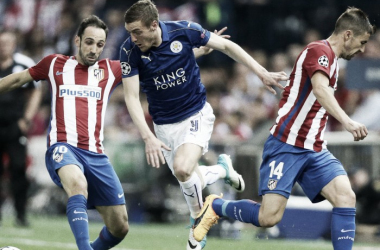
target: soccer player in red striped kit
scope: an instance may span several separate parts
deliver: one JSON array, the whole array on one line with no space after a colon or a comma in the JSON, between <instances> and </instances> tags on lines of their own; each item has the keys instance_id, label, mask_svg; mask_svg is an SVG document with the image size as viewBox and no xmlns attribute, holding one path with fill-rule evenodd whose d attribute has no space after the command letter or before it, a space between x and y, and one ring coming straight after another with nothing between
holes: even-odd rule
<instances>
[{"instance_id":1,"label":"soccer player in red striped kit","mask_svg":"<svg viewBox=\"0 0 380 250\"><path fill-rule=\"evenodd\" d=\"M339 105L334 96L337 85L339 68L338 63L338 58L349 60L359 53L364 52L365 46L371 35L375 33L376 29L370 22L366 14L358 8L350 7L337 19L334 31L330 37L324 40L313 42L307 45L297 58L281 100L279 106L278 116L275 123L270 130L270 134L264 146L263 159L260 169L259 195L263 196L262 204L256 203L250 200L230 201L224 200L214 194L207 197L204 208L197 217L194 232L195 239L200 241L220 216L224 216L260 227L271 227L279 223L282 217L292 188L297 181L303 189L307 197L314 203L327 199L333 206L331 228L331 237L334 250L352 250L355 234L355 196L346 173L340 161L335 158L326 147L326 142L323 137L329 115L334 116L353 137L355 141L364 140L368 133L365 125L352 120Z\"/></svg>"},{"instance_id":2,"label":"soccer player in red striped kit","mask_svg":"<svg viewBox=\"0 0 380 250\"><path fill-rule=\"evenodd\" d=\"M50 175L55 184L63 188L69 196L66 213L79 250L108 249L120 243L126 235L129 229L124 194L121 184L108 158L104 153L102 141L103 137L104 120L107 103L111 93L121 82L121 69L120 62L107 59L98 60L106 43L108 29L105 23L96 16L91 16L81 21L75 40L78 51L75 56L68 56L53 54L45 57L36 65L19 73L8 75L0 80L0 93L14 89L34 80L46 80L50 83L51 91L51 117L47 140L46 165ZM105 224L98 237L94 242L90 243L89 238L87 209L96 208L102 216Z\"/></svg>"}]
</instances>

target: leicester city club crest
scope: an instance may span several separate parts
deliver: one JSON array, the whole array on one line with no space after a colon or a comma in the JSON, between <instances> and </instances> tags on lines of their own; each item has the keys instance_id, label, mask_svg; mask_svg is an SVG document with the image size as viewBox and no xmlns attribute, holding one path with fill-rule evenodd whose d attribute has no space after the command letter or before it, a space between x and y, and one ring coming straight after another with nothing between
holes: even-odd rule
<instances>
[{"instance_id":1,"label":"leicester city club crest","mask_svg":"<svg viewBox=\"0 0 380 250\"><path fill-rule=\"evenodd\" d=\"M183 46L181 42L177 41L173 41L170 46L172 52L177 53L178 53L182 50Z\"/></svg>"}]
</instances>

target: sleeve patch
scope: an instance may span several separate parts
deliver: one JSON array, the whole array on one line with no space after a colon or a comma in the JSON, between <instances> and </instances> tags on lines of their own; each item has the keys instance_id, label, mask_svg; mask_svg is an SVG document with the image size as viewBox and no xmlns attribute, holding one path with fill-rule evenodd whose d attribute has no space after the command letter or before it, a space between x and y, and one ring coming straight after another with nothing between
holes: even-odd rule
<instances>
[{"instance_id":1,"label":"sleeve patch","mask_svg":"<svg viewBox=\"0 0 380 250\"><path fill-rule=\"evenodd\" d=\"M324 56L319 57L318 62L320 65L327 68L329 65L329 61L326 55L322 55Z\"/></svg>"},{"instance_id":2,"label":"sleeve patch","mask_svg":"<svg viewBox=\"0 0 380 250\"><path fill-rule=\"evenodd\" d=\"M124 75L129 75L131 71L131 67L128 63L124 62L121 62L121 67L123 76Z\"/></svg>"}]
</instances>

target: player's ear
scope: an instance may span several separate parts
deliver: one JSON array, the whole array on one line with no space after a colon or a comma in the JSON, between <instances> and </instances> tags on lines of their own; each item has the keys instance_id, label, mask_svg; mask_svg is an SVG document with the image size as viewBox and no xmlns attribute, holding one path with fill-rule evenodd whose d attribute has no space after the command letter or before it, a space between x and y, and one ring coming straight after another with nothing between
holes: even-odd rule
<instances>
[{"instance_id":1,"label":"player's ear","mask_svg":"<svg viewBox=\"0 0 380 250\"><path fill-rule=\"evenodd\" d=\"M351 30L347 30L343 33L344 37L344 41L347 41L353 37L353 32Z\"/></svg>"},{"instance_id":2,"label":"player's ear","mask_svg":"<svg viewBox=\"0 0 380 250\"><path fill-rule=\"evenodd\" d=\"M80 37L76 35L74 39L75 45L78 47L80 47Z\"/></svg>"},{"instance_id":3,"label":"player's ear","mask_svg":"<svg viewBox=\"0 0 380 250\"><path fill-rule=\"evenodd\" d=\"M154 20L151 25L150 29L151 31L155 31L157 29L158 25L158 21L156 20Z\"/></svg>"}]
</instances>

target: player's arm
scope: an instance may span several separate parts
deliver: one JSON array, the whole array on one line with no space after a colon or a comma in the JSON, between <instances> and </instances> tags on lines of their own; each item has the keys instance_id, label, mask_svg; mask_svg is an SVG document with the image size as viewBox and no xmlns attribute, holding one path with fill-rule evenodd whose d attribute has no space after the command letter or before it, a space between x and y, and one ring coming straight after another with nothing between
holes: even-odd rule
<instances>
[{"instance_id":1,"label":"player's arm","mask_svg":"<svg viewBox=\"0 0 380 250\"><path fill-rule=\"evenodd\" d=\"M30 124L32 120L36 114L40 105L40 104L42 97L42 91L41 87L37 86L37 87L33 89L31 95L30 95L28 100L23 118L18 121L18 124L21 130L26 134L28 130L31 124Z\"/></svg>"},{"instance_id":2,"label":"player's arm","mask_svg":"<svg viewBox=\"0 0 380 250\"><path fill-rule=\"evenodd\" d=\"M23 71L11 74L5 77L0 79L0 93L4 93L5 92L10 91L19 87L20 87L26 83L34 80L30 74L28 69L26 69Z\"/></svg>"},{"instance_id":3,"label":"player's arm","mask_svg":"<svg viewBox=\"0 0 380 250\"><path fill-rule=\"evenodd\" d=\"M206 55L212 52L213 50L213 49L206 46L202 46L198 48L194 48L193 51L195 58L199 58L201 56ZM214 30L214 33L223 38L228 39L230 38L230 35L222 35L227 28L228 27L225 27L220 30Z\"/></svg>"},{"instance_id":4,"label":"player's arm","mask_svg":"<svg viewBox=\"0 0 380 250\"><path fill-rule=\"evenodd\" d=\"M246 52L237 44L227 39L223 39L223 38L211 32L210 38L206 46L211 48L222 52L231 58L240 63L241 63L247 67L260 77L261 80L264 84L268 90L274 94L277 94L273 87L278 87L281 89L285 88L278 82L280 81L289 80L285 72L269 72L263 67Z\"/></svg>"},{"instance_id":5,"label":"player's arm","mask_svg":"<svg viewBox=\"0 0 380 250\"><path fill-rule=\"evenodd\" d=\"M363 140L367 136L368 132L366 126L360 123L353 121L345 112L341 107L334 96L334 91L329 85L329 80L327 76L320 71L318 71L312 75L311 81L313 88L313 92L319 103L325 108L327 112L339 121L344 127L348 131L353 135L355 141Z\"/></svg>"},{"instance_id":6,"label":"player's arm","mask_svg":"<svg viewBox=\"0 0 380 250\"><path fill-rule=\"evenodd\" d=\"M136 75L128 78L123 78L124 97L129 112L134 123L138 129L145 143L145 150L148 164L153 166L159 168L160 162L163 164L165 163L165 159L162 153L161 148L168 150L170 150L170 148L164 144L164 143L157 139L150 129L145 119L144 113L140 101L139 95L140 89L139 81L139 77L140 76Z\"/></svg>"}]
</instances>

